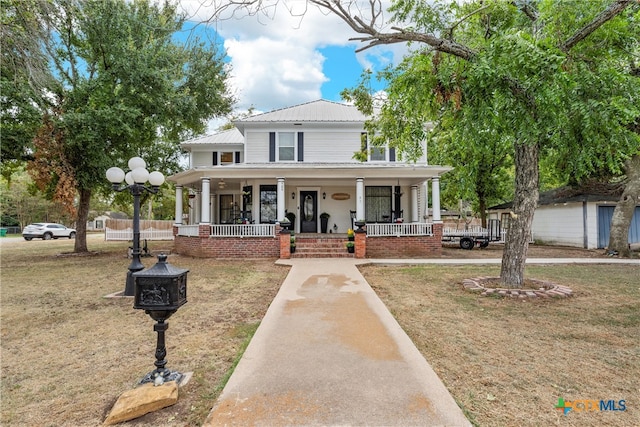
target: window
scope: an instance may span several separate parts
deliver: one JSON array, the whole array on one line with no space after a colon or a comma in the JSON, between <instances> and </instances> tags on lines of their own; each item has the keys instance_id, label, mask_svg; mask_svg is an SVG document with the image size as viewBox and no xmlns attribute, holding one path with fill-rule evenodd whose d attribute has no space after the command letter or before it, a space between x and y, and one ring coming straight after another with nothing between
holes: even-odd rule
<instances>
[{"instance_id":1,"label":"window","mask_svg":"<svg viewBox=\"0 0 640 427\"><path fill-rule=\"evenodd\" d=\"M386 147L372 146L370 152L369 157L370 161L385 161L386 159Z\"/></svg>"},{"instance_id":2,"label":"window","mask_svg":"<svg viewBox=\"0 0 640 427\"><path fill-rule=\"evenodd\" d=\"M392 193L392 186L367 186L365 189L365 218L367 222L389 222L391 219Z\"/></svg>"},{"instance_id":3,"label":"window","mask_svg":"<svg viewBox=\"0 0 640 427\"><path fill-rule=\"evenodd\" d=\"M221 152L220 155L220 163L221 165L234 163L234 153L232 152Z\"/></svg>"},{"instance_id":4,"label":"window","mask_svg":"<svg viewBox=\"0 0 640 427\"><path fill-rule=\"evenodd\" d=\"M220 204L219 208L220 212L220 223L225 224L229 224L233 223L235 219L239 216L239 211L237 203L234 200L233 195L220 195Z\"/></svg>"},{"instance_id":5,"label":"window","mask_svg":"<svg viewBox=\"0 0 640 427\"><path fill-rule=\"evenodd\" d=\"M295 161L295 132L278 132L278 161Z\"/></svg>"},{"instance_id":6,"label":"window","mask_svg":"<svg viewBox=\"0 0 640 427\"><path fill-rule=\"evenodd\" d=\"M275 185L260 185L260 223L275 223L277 219L277 191Z\"/></svg>"}]
</instances>

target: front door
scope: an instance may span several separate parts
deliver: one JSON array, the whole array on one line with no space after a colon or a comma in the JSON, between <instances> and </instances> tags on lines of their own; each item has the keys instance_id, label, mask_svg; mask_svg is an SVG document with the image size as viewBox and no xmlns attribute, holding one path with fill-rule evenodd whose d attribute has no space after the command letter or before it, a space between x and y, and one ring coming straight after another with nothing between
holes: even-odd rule
<instances>
[{"instance_id":1,"label":"front door","mask_svg":"<svg viewBox=\"0 0 640 427\"><path fill-rule=\"evenodd\" d=\"M313 233L317 233L317 191L300 191L300 221L301 219L300 228L301 232Z\"/></svg>"}]
</instances>

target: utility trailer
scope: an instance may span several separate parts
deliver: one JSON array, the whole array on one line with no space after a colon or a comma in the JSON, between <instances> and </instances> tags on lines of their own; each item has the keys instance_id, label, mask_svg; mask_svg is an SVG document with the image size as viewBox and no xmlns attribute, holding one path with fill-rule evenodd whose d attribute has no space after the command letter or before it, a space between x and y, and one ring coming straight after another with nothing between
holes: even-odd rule
<instances>
[{"instance_id":1,"label":"utility trailer","mask_svg":"<svg viewBox=\"0 0 640 427\"><path fill-rule=\"evenodd\" d=\"M490 242L502 241L502 235L500 225L500 220L496 219L492 219L488 221L488 228L477 227L467 228L463 230L454 229L447 227L443 228L442 242L459 242L459 244L462 249L471 250L477 245L481 248L486 248Z\"/></svg>"}]
</instances>

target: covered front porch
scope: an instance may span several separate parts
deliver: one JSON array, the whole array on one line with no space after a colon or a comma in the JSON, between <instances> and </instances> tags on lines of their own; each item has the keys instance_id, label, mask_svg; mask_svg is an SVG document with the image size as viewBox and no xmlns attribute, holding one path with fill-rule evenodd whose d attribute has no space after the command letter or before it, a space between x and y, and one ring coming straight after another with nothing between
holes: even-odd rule
<instances>
[{"instance_id":1,"label":"covered front porch","mask_svg":"<svg viewBox=\"0 0 640 427\"><path fill-rule=\"evenodd\" d=\"M284 227L302 238L305 234L345 235L349 229L354 229L356 220L368 224L368 237L399 237L433 235L433 224L441 224L439 176L451 168L423 165L404 165L388 166L341 164L309 167L301 164L279 165L242 165L207 168L195 168L170 177L176 184L176 206L175 217L176 251L199 256L229 257L242 256L267 256L284 257L280 245L274 245ZM182 239L206 239L206 242L182 242Z\"/></svg>"}]
</instances>

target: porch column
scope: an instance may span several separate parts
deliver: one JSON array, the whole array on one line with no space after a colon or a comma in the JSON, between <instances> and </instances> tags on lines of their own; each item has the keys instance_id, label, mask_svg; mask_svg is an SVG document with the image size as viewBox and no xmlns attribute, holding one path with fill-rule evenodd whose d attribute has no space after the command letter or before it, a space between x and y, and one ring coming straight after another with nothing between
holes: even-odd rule
<instances>
[{"instance_id":1,"label":"porch column","mask_svg":"<svg viewBox=\"0 0 640 427\"><path fill-rule=\"evenodd\" d=\"M364 178L357 178L356 183L356 220L364 219L365 217L364 191Z\"/></svg>"},{"instance_id":2,"label":"porch column","mask_svg":"<svg viewBox=\"0 0 640 427\"><path fill-rule=\"evenodd\" d=\"M418 201L418 186L413 185L412 187L411 185L411 222L418 222L419 218Z\"/></svg>"},{"instance_id":3,"label":"porch column","mask_svg":"<svg viewBox=\"0 0 640 427\"><path fill-rule=\"evenodd\" d=\"M440 194L439 177L432 177L432 217L434 223L441 223L440 200Z\"/></svg>"},{"instance_id":4,"label":"porch column","mask_svg":"<svg viewBox=\"0 0 640 427\"><path fill-rule=\"evenodd\" d=\"M196 191L196 196L194 200L194 219L193 224L198 224L200 223L201 215L201 204L202 199L201 195L201 191Z\"/></svg>"},{"instance_id":5,"label":"porch column","mask_svg":"<svg viewBox=\"0 0 640 427\"><path fill-rule=\"evenodd\" d=\"M175 218L174 225L178 226L182 225L183 205L183 186L176 186L175 189L176 193L175 194Z\"/></svg>"},{"instance_id":6,"label":"porch column","mask_svg":"<svg viewBox=\"0 0 640 427\"><path fill-rule=\"evenodd\" d=\"M200 224L211 224L210 215L210 178L202 178L202 185L201 204L202 202L201 211Z\"/></svg>"},{"instance_id":7,"label":"porch column","mask_svg":"<svg viewBox=\"0 0 640 427\"><path fill-rule=\"evenodd\" d=\"M285 218L285 202L286 198L285 193L285 178L277 178L277 216L276 221L278 222Z\"/></svg>"},{"instance_id":8,"label":"porch column","mask_svg":"<svg viewBox=\"0 0 640 427\"><path fill-rule=\"evenodd\" d=\"M422 185L422 192L424 196L424 200L421 204L421 208L422 212L421 222L428 222L428 218L429 198L428 185L428 181L425 180Z\"/></svg>"}]
</instances>

